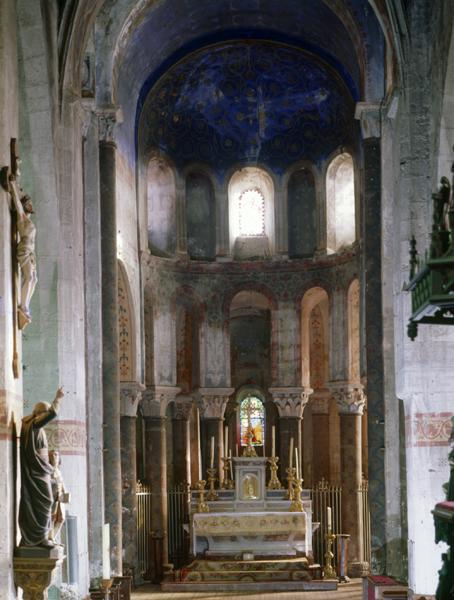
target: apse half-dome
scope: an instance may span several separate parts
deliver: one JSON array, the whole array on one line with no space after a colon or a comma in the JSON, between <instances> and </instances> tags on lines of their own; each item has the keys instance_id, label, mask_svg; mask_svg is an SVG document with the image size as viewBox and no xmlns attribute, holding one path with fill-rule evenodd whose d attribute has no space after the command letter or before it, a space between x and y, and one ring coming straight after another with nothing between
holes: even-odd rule
<instances>
[{"instance_id":1,"label":"apse half-dome","mask_svg":"<svg viewBox=\"0 0 454 600\"><path fill-rule=\"evenodd\" d=\"M278 173L286 170L289 165L304 159L320 163L340 146L352 146L355 142L354 101L345 83L333 69L310 54L295 47L266 41L251 40L225 43L208 47L193 53L174 65L154 84L145 101L139 124L140 149L147 151L152 148L163 152L180 168L195 162L207 163L217 172L223 172L240 163L264 164Z\"/></svg>"}]
</instances>

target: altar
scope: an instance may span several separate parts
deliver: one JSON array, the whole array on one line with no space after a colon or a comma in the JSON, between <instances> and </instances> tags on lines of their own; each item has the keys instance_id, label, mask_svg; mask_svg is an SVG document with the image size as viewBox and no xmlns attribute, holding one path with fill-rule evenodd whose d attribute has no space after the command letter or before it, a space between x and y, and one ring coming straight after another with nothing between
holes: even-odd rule
<instances>
[{"instance_id":1,"label":"altar","mask_svg":"<svg viewBox=\"0 0 454 600\"><path fill-rule=\"evenodd\" d=\"M266 466L268 459L264 457L242 457L231 458L235 472L234 489L219 489L200 504L200 491L193 491L191 498L190 523L191 550L194 557L214 557L218 556L233 557L306 557L312 560L312 510L309 491L299 490L299 504L295 504L294 498L289 498L288 489L266 489Z\"/></svg>"}]
</instances>

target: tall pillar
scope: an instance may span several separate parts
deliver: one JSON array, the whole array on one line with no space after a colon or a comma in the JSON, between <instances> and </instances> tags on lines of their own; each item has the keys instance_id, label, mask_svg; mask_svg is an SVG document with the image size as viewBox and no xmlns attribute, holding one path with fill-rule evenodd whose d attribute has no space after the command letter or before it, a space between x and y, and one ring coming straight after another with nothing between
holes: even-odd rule
<instances>
[{"instance_id":1,"label":"tall pillar","mask_svg":"<svg viewBox=\"0 0 454 600\"><path fill-rule=\"evenodd\" d=\"M234 392L234 388L200 388L199 407L202 423L201 449L202 457L202 477L206 478L206 470L210 463L210 458L211 438L214 437L214 466L218 471L219 484L223 480L223 472L222 468L223 464L221 459L224 454L223 431L224 415L226 406L230 395Z\"/></svg>"},{"instance_id":2,"label":"tall pillar","mask_svg":"<svg viewBox=\"0 0 454 600\"><path fill-rule=\"evenodd\" d=\"M145 465L146 481L151 487L152 492L151 525L152 534L156 539L155 549L159 547L161 566L164 570L168 568L168 539L167 522L168 512L167 489L167 465L166 442L166 410L169 402L174 401L179 391L178 387L164 386L153 386L146 389L142 395L141 407L145 423ZM154 573L156 579L159 573Z\"/></svg>"},{"instance_id":3,"label":"tall pillar","mask_svg":"<svg viewBox=\"0 0 454 600\"><path fill-rule=\"evenodd\" d=\"M141 397L143 387L140 383L121 383L120 403L121 407L121 420L120 424L121 434L121 466L123 501L122 524L123 567L134 567L134 572L138 574L137 553L137 504L136 487L137 475L136 452L136 421L138 404Z\"/></svg>"},{"instance_id":4,"label":"tall pillar","mask_svg":"<svg viewBox=\"0 0 454 600\"><path fill-rule=\"evenodd\" d=\"M361 496L359 492L362 481L362 463L361 430L362 417L366 398L361 384L347 384L332 386L332 395L337 403L340 415L341 445L341 471L342 493L342 532L350 535L348 572L352 577L359 577L367 574L369 566L364 560L363 527Z\"/></svg>"},{"instance_id":5,"label":"tall pillar","mask_svg":"<svg viewBox=\"0 0 454 600\"><path fill-rule=\"evenodd\" d=\"M193 398L190 396L180 396L176 398L174 405L173 419L174 475L174 480L177 484L185 482L191 484L191 457L190 438L189 421L193 406Z\"/></svg>"},{"instance_id":6,"label":"tall pillar","mask_svg":"<svg viewBox=\"0 0 454 600\"><path fill-rule=\"evenodd\" d=\"M289 465L289 455L290 439L294 438L294 447L298 449L300 456L300 461L302 465L302 435L301 426L304 409L313 390L307 387L275 387L268 389L278 410L279 416L279 427L280 447L279 454L280 476L281 482L285 485L287 475L286 470ZM292 459L294 465L294 456Z\"/></svg>"},{"instance_id":7,"label":"tall pillar","mask_svg":"<svg viewBox=\"0 0 454 600\"><path fill-rule=\"evenodd\" d=\"M111 567L113 574L122 575L122 516L120 411L118 323L118 281L116 203L116 145L113 138L113 132L116 121L115 111L111 110L98 114L99 142L99 163L101 228L102 290L102 373L103 397L103 457L104 479L105 519L110 525L110 543Z\"/></svg>"},{"instance_id":8,"label":"tall pillar","mask_svg":"<svg viewBox=\"0 0 454 600\"><path fill-rule=\"evenodd\" d=\"M330 457L330 442L331 436L330 425L329 404L331 393L326 390L317 390L311 396L309 406L312 417L312 429L317 434L312 436L314 445L312 455L312 464L313 484L319 482L322 478L331 483L330 475L331 470Z\"/></svg>"},{"instance_id":9,"label":"tall pillar","mask_svg":"<svg viewBox=\"0 0 454 600\"><path fill-rule=\"evenodd\" d=\"M176 253L181 257L187 257L187 240L186 217L185 181L180 179L179 178L176 188L176 229L177 233L176 238Z\"/></svg>"}]
</instances>

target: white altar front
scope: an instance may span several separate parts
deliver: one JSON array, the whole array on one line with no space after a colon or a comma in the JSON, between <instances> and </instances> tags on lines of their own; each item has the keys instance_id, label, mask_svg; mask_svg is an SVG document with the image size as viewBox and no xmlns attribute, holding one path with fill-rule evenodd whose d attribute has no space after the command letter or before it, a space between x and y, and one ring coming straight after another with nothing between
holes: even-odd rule
<instances>
[{"instance_id":1,"label":"white altar front","mask_svg":"<svg viewBox=\"0 0 454 600\"><path fill-rule=\"evenodd\" d=\"M291 501L286 499L287 489L275 490L266 489L266 457L239 457L233 459L235 474L235 490L218 490L218 499L206 502L210 512L197 512L198 492L192 492L191 507L191 547L193 556L236 556L251 555L255 557L264 556L296 557L301 556L312 557L312 508L309 492L303 489L302 496L303 511L297 512L290 511Z\"/></svg>"}]
</instances>

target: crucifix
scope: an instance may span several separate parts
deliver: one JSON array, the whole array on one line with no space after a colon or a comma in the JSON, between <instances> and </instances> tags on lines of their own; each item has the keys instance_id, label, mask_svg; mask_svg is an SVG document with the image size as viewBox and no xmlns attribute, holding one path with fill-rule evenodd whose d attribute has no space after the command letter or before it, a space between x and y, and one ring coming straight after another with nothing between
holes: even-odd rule
<instances>
[{"instance_id":1,"label":"crucifix","mask_svg":"<svg viewBox=\"0 0 454 600\"><path fill-rule=\"evenodd\" d=\"M31 198L22 191L17 182L20 172L19 168L20 162L16 139L12 137L10 145L10 166L3 167L1 171L1 185L10 194L12 202L11 220L12 264L12 273L13 325L14 332L13 341L13 370L15 379L19 377L19 362L17 348L17 329L24 329L31 321L30 302L37 282L35 248L36 227L29 216L34 212ZM21 288L19 293L19 266L21 279Z\"/></svg>"},{"instance_id":2,"label":"crucifix","mask_svg":"<svg viewBox=\"0 0 454 600\"><path fill-rule=\"evenodd\" d=\"M257 456L256 451L252 443L253 435L253 431L251 418L253 410L250 394L247 399L246 408L246 413L248 421L247 434L246 433L247 443L246 448L243 453L243 456L248 457L253 457Z\"/></svg>"}]
</instances>

